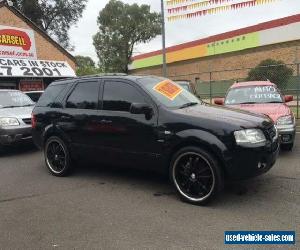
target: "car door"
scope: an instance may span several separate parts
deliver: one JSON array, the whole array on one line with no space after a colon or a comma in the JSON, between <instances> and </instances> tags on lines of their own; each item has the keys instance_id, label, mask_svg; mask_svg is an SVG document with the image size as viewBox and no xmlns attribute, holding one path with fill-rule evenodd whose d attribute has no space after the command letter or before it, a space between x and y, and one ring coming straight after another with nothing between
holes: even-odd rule
<instances>
[{"instance_id":1,"label":"car door","mask_svg":"<svg viewBox=\"0 0 300 250\"><path fill-rule=\"evenodd\" d=\"M161 149L157 139L157 128L158 112L156 106L142 89L130 81L110 79L112 80L104 80L103 89L102 109L101 113L103 129L100 143L105 149L106 153L106 157L111 162L122 163L144 167L146 163L153 164L159 159ZM134 114L130 113L130 108L132 103L144 103L150 106L153 110L153 114L151 117L147 117L143 114Z\"/></svg>"},{"instance_id":2,"label":"car door","mask_svg":"<svg viewBox=\"0 0 300 250\"><path fill-rule=\"evenodd\" d=\"M100 84L98 80L82 80L78 81L70 92L66 97L65 102L65 106L62 110L60 114L60 121L59 126L64 132L68 137L74 150L79 154L87 154L92 155L92 152L96 154L95 150L97 146L97 130L96 128L98 124Z\"/></svg>"}]
</instances>

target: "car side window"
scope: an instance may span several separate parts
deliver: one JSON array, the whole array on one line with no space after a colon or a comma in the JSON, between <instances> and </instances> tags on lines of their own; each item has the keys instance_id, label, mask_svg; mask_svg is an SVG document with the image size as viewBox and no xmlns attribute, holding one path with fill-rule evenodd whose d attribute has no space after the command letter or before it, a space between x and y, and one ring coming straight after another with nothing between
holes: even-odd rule
<instances>
[{"instance_id":1,"label":"car side window","mask_svg":"<svg viewBox=\"0 0 300 250\"><path fill-rule=\"evenodd\" d=\"M146 103L145 99L139 91L134 87L129 84L119 81L106 81L104 86L103 103L103 110L118 111L129 112L132 103Z\"/></svg>"},{"instance_id":2,"label":"car side window","mask_svg":"<svg viewBox=\"0 0 300 250\"><path fill-rule=\"evenodd\" d=\"M90 109L94 110L98 108L99 87L99 83L96 81L92 81L88 82L79 82L76 86L73 91L68 98L66 104L66 108L81 109Z\"/></svg>"},{"instance_id":3,"label":"car side window","mask_svg":"<svg viewBox=\"0 0 300 250\"><path fill-rule=\"evenodd\" d=\"M58 84L56 85L51 85L46 89L44 93L39 100L36 105L36 106L43 107L54 107L58 105L56 102L56 101L61 95L65 95L68 88L67 89L68 84Z\"/></svg>"}]
</instances>

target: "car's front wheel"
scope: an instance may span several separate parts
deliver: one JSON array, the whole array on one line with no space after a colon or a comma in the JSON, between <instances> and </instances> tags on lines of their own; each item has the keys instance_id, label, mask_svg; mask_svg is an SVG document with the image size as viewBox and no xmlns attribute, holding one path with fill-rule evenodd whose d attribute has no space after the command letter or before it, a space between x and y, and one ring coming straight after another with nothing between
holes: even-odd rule
<instances>
[{"instance_id":1,"label":"car's front wheel","mask_svg":"<svg viewBox=\"0 0 300 250\"><path fill-rule=\"evenodd\" d=\"M71 168L71 163L70 154L67 145L59 137L53 136L48 139L45 144L44 152L46 165L51 174L55 176L61 177L66 176L70 173Z\"/></svg>"},{"instance_id":2,"label":"car's front wheel","mask_svg":"<svg viewBox=\"0 0 300 250\"><path fill-rule=\"evenodd\" d=\"M178 193L183 200L190 203L198 205L204 205L214 197L223 187L224 181L222 172L218 162L211 153L208 152L197 147L185 147L177 152L174 156L171 162L170 171L170 178L174 185Z\"/></svg>"}]
</instances>

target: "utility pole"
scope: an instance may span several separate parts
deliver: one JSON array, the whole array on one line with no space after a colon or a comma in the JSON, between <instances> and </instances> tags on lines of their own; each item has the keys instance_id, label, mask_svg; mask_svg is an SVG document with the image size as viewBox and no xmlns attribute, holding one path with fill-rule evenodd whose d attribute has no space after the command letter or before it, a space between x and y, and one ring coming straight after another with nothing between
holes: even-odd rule
<instances>
[{"instance_id":1,"label":"utility pole","mask_svg":"<svg viewBox=\"0 0 300 250\"><path fill-rule=\"evenodd\" d=\"M167 70L166 53L166 40L165 23L165 15L164 4L164 0L161 0L161 8L162 24L162 48L163 64L163 76L166 77L167 77Z\"/></svg>"}]
</instances>

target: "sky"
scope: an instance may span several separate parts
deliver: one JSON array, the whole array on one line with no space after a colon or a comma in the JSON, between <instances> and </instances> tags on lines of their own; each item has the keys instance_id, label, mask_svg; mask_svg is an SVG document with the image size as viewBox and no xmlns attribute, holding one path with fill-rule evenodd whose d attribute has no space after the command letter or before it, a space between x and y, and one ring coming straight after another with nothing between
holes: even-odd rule
<instances>
[{"instance_id":1,"label":"sky","mask_svg":"<svg viewBox=\"0 0 300 250\"><path fill-rule=\"evenodd\" d=\"M276 0L272 3L243 9L236 10L184 20L172 22L166 21L166 43L168 47L218 34L237 29L280 18L296 14L300 14L300 5L299 0ZM82 17L76 25L69 32L72 44L76 47L72 54L75 55L91 56L96 61L98 60L93 43L92 37L96 34L98 29L97 20L99 13L110 0L88 0L87 5ZM140 44L135 47L134 51L134 55L136 55L161 49L162 44L160 35L147 44ZM123 0L123 2L131 4L134 3L150 5L152 11L160 12L161 4L161 0ZM232 3L242 2L247 0L233 0ZM204 0L194 0L194 2L200 2Z\"/></svg>"}]
</instances>

